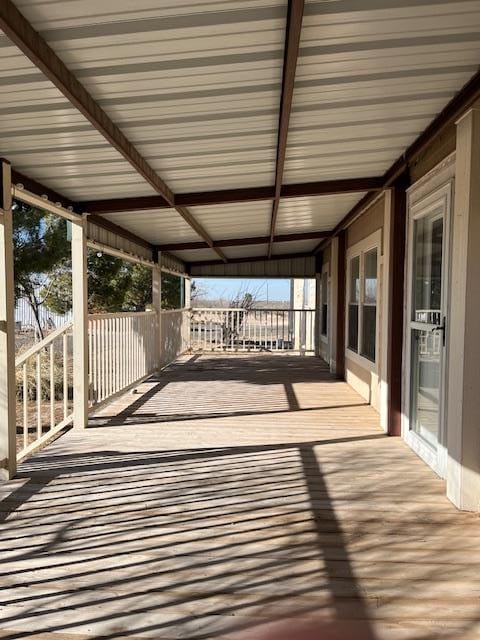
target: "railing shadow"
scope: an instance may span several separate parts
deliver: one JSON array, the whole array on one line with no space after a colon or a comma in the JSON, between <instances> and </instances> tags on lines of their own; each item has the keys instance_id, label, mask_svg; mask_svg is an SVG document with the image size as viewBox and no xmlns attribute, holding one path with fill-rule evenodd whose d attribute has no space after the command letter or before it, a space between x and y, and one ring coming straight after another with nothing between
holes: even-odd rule
<instances>
[{"instance_id":1,"label":"railing shadow","mask_svg":"<svg viewBox=\"0 0 480 640\"><path fill-rule=\"evenodd\" d=\"M341 408L352 406L352 396L343 400L338 389L327 384L322 391L340 399L337 406L317 398L315 407L306 407L299 383L319 381L319 371L313 365L286 378L269 358L235 365L233 357L223 365L224 379L267 386L269 378L279 395L272 394L272 406L281 396L289 432L282 435L276 418L267 424L263 443L244 443L244 429L258 429L258 422L229 423L225 445L220 444L217 429L209 432L204 423L172 424L170 430L151 439L154 428L139 426L140 433L126 421L123 428L72 433L21 465L15 490L0 503L3 525L0 531L0 630L3 638L14 639L45 633L79 634L106 639L137 637L206 639L221 638L271 638L321 639L324 632L338 640L383 640L396 631L409 640L459 639L480 626L480 608L471 595L480 593L475 539L480 538L480 528L476 518L454 512L420 466L404 466L407 450L368 425L369 408L356 415L367 416L367 427L342 428L337 420ZM175 381L195 381L198 366L212 382L216 373L201 358L154 382L149 397L138 397L122 417L133 415L168 388L178 398ZM307 410L330 413L331 420L317 438L295 436L297 423ZM247 394L253 416L263 400ZM192 447L194 430L205 427L200 445ZM208 401L223 407L218 386ZM193 385L184 391L194 399ZM450 546L455 533L455 550Z\"/></svg>"},{"instance_id":2,"label":"railing shadow","mask_svg":"<svg viewBox=\"0 0 480 640\"><path fill-rule=\"evenodd\" d=\"M361 471L366 459L354 463L354 449L366 441L382 443L388 439L380 434L277 445L218 447L199 449L119 452L104 450L86 454L46 451L22 465L20 480L28 481L0 504L5 518L0 538L1 552L0 584L7 585L0 600L0 626L4 638L19 638L42 632L78 633L87 628L96 637L113 639L127 636L186 637L201 640L238 634L257 639L270 625L300 628L304 621L334 630L341 624L354 621L355 640L376 640L375 621L379 598L365 597L366 592L354 569L350 548L355 542L357 558L379 555L383 564L395 551L377 549L377 536L365 533L366 522L378 530L383 517L376 514L350 522L337 513L339 497L332 498L330 486L344 482L342 468L349 464L353 474ZM413 596L431 582L444 579L444 560L433 567L434 554L427 550L412 579L390 574L389 579L397 585L397 598ZM322 450L336 446L336 463L321 469ZM349 490L346 503L354 507L356 500L369 501L368 495ZM441 519L414 535L421 538L427 530L442 531ZM388 521L382 526L385 539L396 534ZM414 638L431 640L440 636L427 630ZM479 620L478 612L474 620L463 621L462 632ZM460 577L464 569L451 568L451 578ZM363 541L363 550L358 551L358 540ZM441 638L461 637L444 633Z\"/></svg>"}]
</instances>

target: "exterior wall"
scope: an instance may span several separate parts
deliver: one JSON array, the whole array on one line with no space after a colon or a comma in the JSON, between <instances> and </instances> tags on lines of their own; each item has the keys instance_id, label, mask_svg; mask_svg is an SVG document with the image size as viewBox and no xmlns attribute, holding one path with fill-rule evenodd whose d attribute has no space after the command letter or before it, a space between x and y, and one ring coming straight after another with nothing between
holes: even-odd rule
<instances>
[{"instance_id":1,"label":"exterior wall","mask_svg":"<svg viewBox=\"0 0 480 640\"><path fill-rule=\"evenodd\" d=\"M480 369L480 341L477 333L480 323L480 254L478 250L480 239L480 109L472 109L457 122L456 181L452 231L451 293L447 344L449 348L448 370L447 417L446 423L448 455L447 464L447 495L458 508L480 512L480 395L479 391Z\"/></svg>"},{"instance_id":2,"label":"exterior wall","mask_svg":"<svg viewBox=\"0 0 480 640\"><path fill-rule=\"evenodd\" d=\"M367 209L347 228L347 251L370 236L376 232L380 232L379 255L379 274L377 304L377 318L378 322L377 330L376 363L370 363L360 356L349 351L347 346L345 352L345 379L358 393L378 411L381 412L381 391L382 367L386 366L383 356L386 348L386 333L382 327L384 318L383 302L385 281L384 274L386 247L386 240L389 235L384 233L387 197L385 193Z\"/></svg>"}]
</instances>

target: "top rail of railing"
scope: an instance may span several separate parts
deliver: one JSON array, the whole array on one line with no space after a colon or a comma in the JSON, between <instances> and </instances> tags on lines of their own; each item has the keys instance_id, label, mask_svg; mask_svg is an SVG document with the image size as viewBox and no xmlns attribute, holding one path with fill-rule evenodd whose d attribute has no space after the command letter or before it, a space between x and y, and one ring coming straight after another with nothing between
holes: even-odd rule
<instances>
[{"instance_id":1,"label":"top rail of railing","mask_svg":"<svg viewBox=\"0 0 480 640\"><path fill-rule=\"evenodd\" d=\"M231 307L227 308L223 307L194 307L190 310L193 312L207 311L212 312L233 312L244 311L253 312L257 311L278 312L287 312L291 311L298 312L314 312L315 309L287 308L258 307L246 309L242 307Z\"/></svg>"}]
</instances>

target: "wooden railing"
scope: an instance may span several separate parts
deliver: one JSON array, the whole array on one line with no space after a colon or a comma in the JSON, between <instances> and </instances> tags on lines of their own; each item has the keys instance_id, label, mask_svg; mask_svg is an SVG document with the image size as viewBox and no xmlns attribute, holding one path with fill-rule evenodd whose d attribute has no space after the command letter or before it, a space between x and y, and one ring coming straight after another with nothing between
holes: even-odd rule
<instances>
[{"instance_id":1,"label":"wooden railing","mask_svg":"<svg viewBox=\"0 0 480 640\"><path fill-rule=\"evenodd\" d=\"M184 309L156 312L138 312L89 315L88 320L89 381L89 407L95 407L136 384L187 351L258 351L262 350L312 352L315 348L315 310L269 309ZM73 382L72 323L69 322L16 358L17 388L17 424L18 458L22 458L73 421Z\"/></svg>"},{"instance_id":2,"label":"wooden railing","mask_svg":"<svg viewBox=\"0 0 480 640\"><path fill-rule=\"evenodd\" d=\"M306 353L315 351L315 328L316 310L276 309L253 309L249 310L236 308L225 309L213 308L198 308L191 311L191 347L193 351L258 351L262 350L275 351L296 351Z\"/></svg>"},{"instance_id":3,"label":"wooden railing","mask_svg":"<svg viewBox=\"0 0 480 640\"><path fill-rule=\"evenodd\" d=\"M73 385L72 344L71 339L72 323L68 322L48 335L45 339L30 348L16 358L15 365L16 370L17 412L16 426L17 442L17 459L21 459L72 422L73 396Z\"/></svg>"},{"instance_id":4,"label":"wooden railing","mask_svg":"<svg viewBox=\"0 0 480 640\"><path fill-rule=\"evenodd\" d=\"M161 342L160 365L164 366L174 361L180 355L189 349L190 345L190 322L191 310L187 309L178 309L174 310L165 310L161 311L160 316L161 327L160 328Z\"/></svg>"},{"instance_id":5,"label":"wooden railing","mask_svg":"<svg viewBox=\"0 0 480 640\"><path fill-rule=\"evenodd\" d=\"M155 311L139 312L96 314L89 316L88 334L89 338L89 391L90 405L94 406L108 399L131 386L155 371L159 367L158 346L158 326L157 315Z\"/></svg>"}]
</instances>

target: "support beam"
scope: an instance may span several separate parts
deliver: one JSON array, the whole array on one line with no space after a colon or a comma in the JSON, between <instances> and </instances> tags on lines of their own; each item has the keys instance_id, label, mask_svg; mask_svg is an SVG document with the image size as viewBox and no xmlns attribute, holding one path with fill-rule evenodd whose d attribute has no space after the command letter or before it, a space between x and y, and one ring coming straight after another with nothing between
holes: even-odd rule
<instances>
[{"instance_id":1,"label":"support beam","mask_svg":"<svg viewBox=\"0 0 480 640\"><path fill-rule=\"evenodd\" d=\"M338 247L336 285L337 297L336 295L337 306L336 321L337 319L336 334L336 354L335 363L336 361L335 373L337 378L343 380L345 377L345 345L346 295L346 232L343 230L338 233Z\"/></svg>"},{"instance_id":2,"label":"support beam","mask_svg":"<svg viewBox=\"0 0 480 640\"><path fill-rule=\"evenodd\" d=\"M355 178L282 185L280 199L342 194L369 191L377 191L383 189L383 177ZM256 201L273 200L275 193L275 187L251 187L245 188L231 189L193 193L177 194L175 198L176 205L189 206L208 206ZM134 197L77 202L77 210L84 211L99 215L118 212L147 211L154 211L171 207L163 197L155 196Z\"/></svg>"},{"instance_id":3,"label":"support beam","mask_svg":"<svg viewBox=\"0 0 480 640\"><path fill-rule=\"evenodd\" d=\"M11 169L9 164L6 160L0 159L0 310L0 478L4 480L12 478L16 472L16 405L15 382L15 314L14 281L13 228L11 185Z\"/></svg>"},{"instance_id":4,"label":"support beam","mask_svg":"<svg viewBox=\"0 0 480 640\"><path fill-rule=\"evenodd\" d=\"M14 197L39 208L46 207L45 197L47 202L55 205L60 204L63 208L67 208L77 215L82 211L82 207L70 200L64 195L50 189L44 185L13 169L12 170L12 184L15 188L15 193ZM90 222L102 228L141 246L151 249L153 252L154 246L142 238L120 226L106 219L96 215L89 215ZM37 197L38 203L32 202L31 194ZM21 196L25 189L25 198Z\"/></svg>"},{"instance_id":5,"label":"support beam","mask_svg":"<svg viewBox=\"0 0 480 640\"><path fill-rule=\"evenodd\" d=\"M277 150L275 176L275 188L270 227L270 240L267 257L271 258L281 192L286 154L291 108L292 104L296 70L304 8L304 0L289 0L287 17L282 86L278 132Z\"/></svg>"},{"instance_id":6,"label":"support beam","mask_svg":"<svg viewBox=\"0 0 480 640\"><path fill-rule=\"evenodd\" d=\"M88 420L88 395L89 389L88 366L88 286L86 216L77 222L72 223L72 239L71 243L72 259L72 288L73 310L73 410L74 418L73 422L74 428L86 428Z\"/></svg>"},{"instance_id":7,"label":"support beam","mask_svg":"<svg viewBox=\"0 0 480 640\"><path fill-rule=\"evenodd\" d=\"M410 182L406 176L404 180L397 179L396 185L391 194L390 235L389 233L388 298L387 351L387 433L392 436L401 436L402 400L403 322L404 316L404 278L406 235L406 188Z\"/></svg>"},{"instance_id":8,"label":"support beam","mask_svg":"<svg viewBox=\"0 0 480 640\"><path fill-rule=\"evenodd\" d=\"M218 240L214 241L214 247L230 247L266 244L270 241L270 236L258 236L245 238ZM330 236L330 231L317 231L317 232L277 235L273 238L275 243L286 242L308 240L313 240ZM155 248L161 251L177 251L203 249L208 248L207 244L203 242L191 242L187 243L175 243L162 245Z\"/></svg>"},{"instance_id":9,"label":"support beam","mask_svg":"<svg viewBox=\"0 0 480 640\"><path fill-rule=\"evenodd\" d=\"M120 129L94 99L37 31L30 24L10 0L3 0L0 4L0 28L7 36L57 88L69 101L148 183L158 193L193 227L211 247L211 240L208 234L183 206L176 206L174 194L167 185ZM227 260L220 250L216 250L222 260Z\"/></svg>"},{"instance_id":10,"label":"support beam","mask_svg":"<svg viewBox=\"0 0 480 640\"><path fill-rule=\"evenodd\" d=\"M28 191L42 198L47 197L50 202L55 204L59 204L65 208L70 208L73 210L77 210L74 203L68 198L20 172L12 168L12 184L20 187L20 185Z\"/></svg>"},{"instance_id":11,"label":"support beam","mask_svg":"<svg viewBox=\"0 0 480 640\"><path fill-rule=\"evenodd\" d=\"M137 244L151 250L153 255L155 249L154 245L119 225L97 215L88 215L88 221L129 241Z\"/></svg>"}]
</instances>

